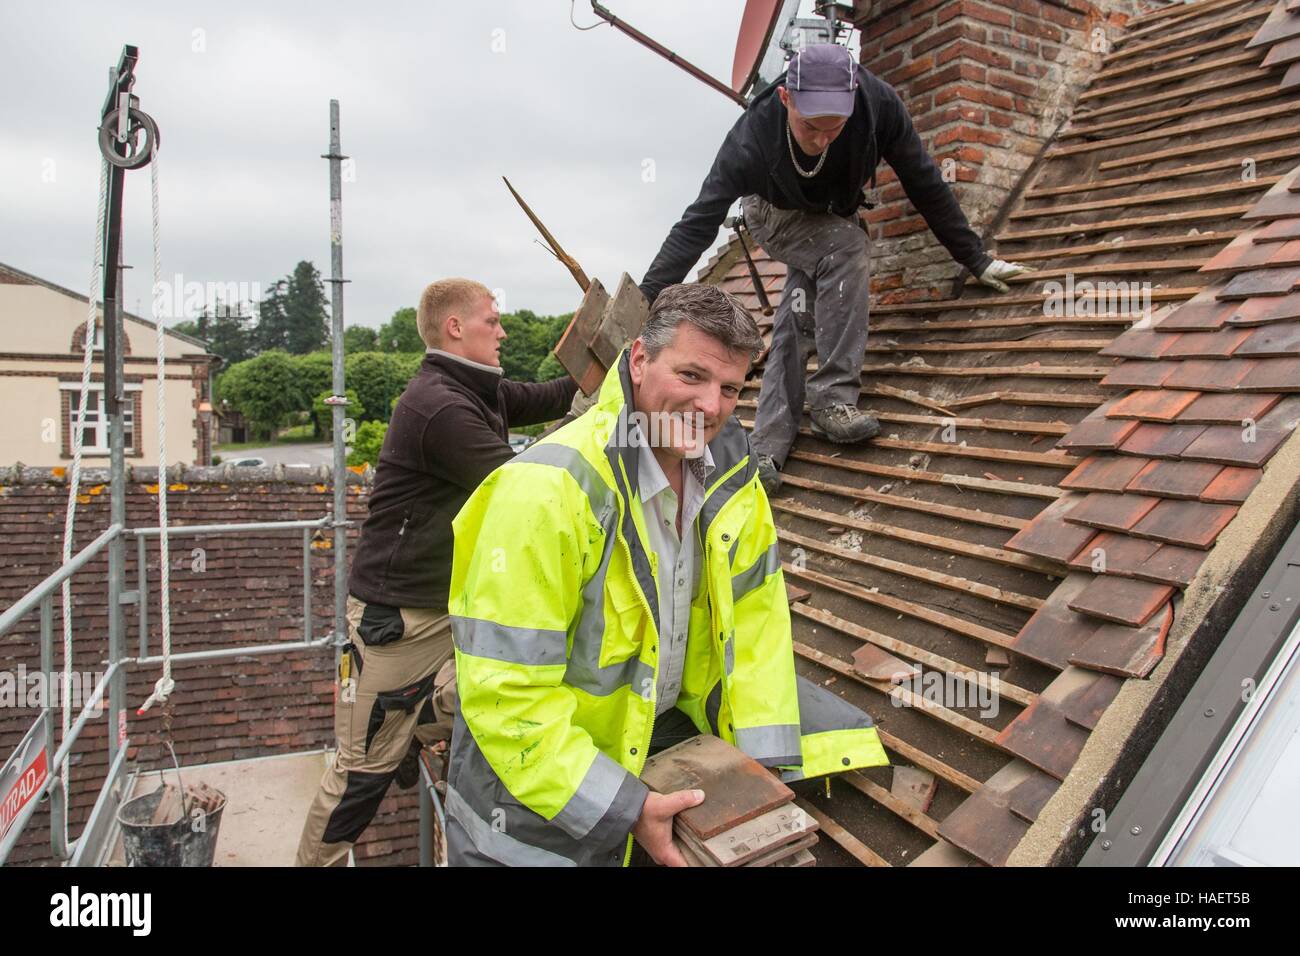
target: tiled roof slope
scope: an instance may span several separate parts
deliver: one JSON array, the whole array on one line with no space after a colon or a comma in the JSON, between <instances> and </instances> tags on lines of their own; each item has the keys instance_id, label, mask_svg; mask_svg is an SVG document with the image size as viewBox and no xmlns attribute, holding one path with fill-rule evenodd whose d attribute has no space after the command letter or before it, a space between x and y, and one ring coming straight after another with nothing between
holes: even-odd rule
<instances>
[{"instance_id":1,"label":"tiled roof slope","mask_svg":"<svg viewBox=\"0 0 1300 956\"><path fill-rule=\"evenodd\" d=\"M791 589L798 669L874 714L894 763L927 770L939 780L933 803L923 810L892 793L890 769L842 775L819 801L842 831L828 833L836 859L869 863L1003 864L1072 767L1092 730L1126 679L1144 679L1159 661L1184 589L1300 417L1300 102L1290 90L1300 83L1300 0L1204 1L1135 19L1081 99L1073 119L1034 170L992 251L1038 269L1003 296L969 283L961 299L873 308L862 401L882 419L882 437L860 447L825 445L804 426L786 467L786 484L773 500ZM1148 317L1045 307L1045 295L1101 281L1151 284ZM758 312L748 268L734 241L705 271ZM786 270L755 249L755 264L773 306L778 304ZM892 683L881 674L917 667L950 689L940 702L919 682ZM996 672L1000 706L986 709L973 689ZM758 378L743 397L739 416L752 425ZM952 689L972 689L964 708Z\"/></svg>"}]
</instances>

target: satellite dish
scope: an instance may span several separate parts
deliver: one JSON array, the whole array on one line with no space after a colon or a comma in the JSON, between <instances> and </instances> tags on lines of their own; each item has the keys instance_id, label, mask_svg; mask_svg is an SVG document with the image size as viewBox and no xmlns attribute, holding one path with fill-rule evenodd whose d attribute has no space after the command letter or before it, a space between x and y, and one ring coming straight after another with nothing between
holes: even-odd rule
<instances>
[{"instance_id":1,"label":"satellite dish","mask_svg":"<svg viewBox=\"0 0 1300 956\"><path fill-rule=\"evenodd\" d=\"M745 98L768 85L785 70L788 57L808 44L840 42L842 36L852 31L851 20L854 10L852 3L815 0L816 19L797 17L800 0L747 0L740 25L732 74L732 90Z\"/></svg>"}]
</instances>

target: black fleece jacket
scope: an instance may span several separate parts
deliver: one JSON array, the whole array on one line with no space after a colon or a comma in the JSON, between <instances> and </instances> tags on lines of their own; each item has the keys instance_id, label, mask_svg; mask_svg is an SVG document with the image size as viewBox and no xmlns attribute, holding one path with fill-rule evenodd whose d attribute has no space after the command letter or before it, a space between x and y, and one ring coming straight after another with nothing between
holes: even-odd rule
<instances>
[{"instance_id":1,"label":"black fleece jacket","mask_svg":"<svg viewBox=\"0 0 1300 956\"><path fill-rule=\"evenodd\" d=\"M349 593L365 602L400 607L447 609L453 549L452 519L483 479L515 454L508 444L508 426L534 424L558 419L566 413L578 386L570 376L543 383L522 383L504 379L499 370L459 359L444 352L430 352L397 402L380 452L373 489L349 578Z\"/></svg>"},{"instance_id":2,"label":"black fleece jacket","mask_svg":"<svg viewBox=\"0 0 1300 956\"><path fill-rule=\"evenodd\" d=\"M680 282L714 239L733 202L744 195L757 194L780 209L800 209L852 217L862 203L862 191L883 158L893 168L907 196L954 259L978 276L992 260L917 134L902 100L891 86L858 65L859 85L853 114L832 149L844 138L849 149L848 174L829 184L830 203L813 206L804 193L803 182L792 166L785 130L787 111L775 90L786 82L784 73L753 99L726 137L698 195L669 234L639 286L650 303L665 286Z\"/></svg>"}]
</instances>

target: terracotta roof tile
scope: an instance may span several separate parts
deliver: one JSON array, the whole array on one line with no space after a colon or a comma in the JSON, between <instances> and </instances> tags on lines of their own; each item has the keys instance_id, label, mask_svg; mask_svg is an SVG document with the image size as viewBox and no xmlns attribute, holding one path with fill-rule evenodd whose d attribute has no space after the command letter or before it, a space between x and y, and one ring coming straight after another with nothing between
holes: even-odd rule
<instances>
[{"instance_id":1,"label":"terracotta roof tile","mask_svg":"<svg viewBox=\"0 0 1300 956\"><path fill-rule=\"evenodd\" d=\"M1122 687L1123 681L1109 674L1099 673L1076 667L1069 667L1054 679L1041 693L1041 698L1056 706L1069 722L1088 730L1093 730L1104 712Z\"/></svg>"},{"instance_id":2,"label":"terracotta roof tile","mask_svg":"<svg viewBox=\"0 0 1300 956\"><path fill-rule=\"evenodd\" d=\"M1090 639L1097 629L1099 622L1069 609L1067 602L1089 585L1092 575L1083 573L1069 573L1019 632L1010 647L1013 652L1043 664L1060 669L1066 667L1071 653Z\"/></svg>"},{"instance_id":3,"label":"terracotta roof tile","mask_svg":"<svg viewBox=\"0 0 1300 956\"><path fill-rule=\"evenodd\" d=\"M1195 425L1168 425L1156 423L1142 423L1124 442L1120 449L1123 453L1143 456L1151 458L1177 458L1205 430L1205 426Z\"/></svg>"},{"instance_id":4,"label":"terracotta roof tile","mask_svg":"<svg viewBox=\"0 0 1300 956\"><path fill-rule=\"evenodd\" d=\"M1035 822L1042 809L1059 788L1061 782L1036 768L1030 768L1031 773L1022 782L1011 789L1007 795L1008 800L1007 807L1016 816L1029 823Z\"/></svg>"},{"instance_id":5,"label":"terracotta roof tile","mask_svg":"<svg viewBox=\"0 0 1300 956\"><path fill-rule=\"evenodd\" d=\"M1205 391L1233 391L1255 368L1256 363L1263 360L1240 358L1225 360L1199 359L1172 363L1175 367L1163 382L1164 387L1194 389Z\"/></svg>"},{"instance_id":6,"label":"terracotta roof tile","mask_svg":"<svg viewBox=\"0 0 1300 956\"><path fill-rule=\"evenodd\" d=\"M1008 549L1065 563L1093 536L1088 528L1065 523L1063 515L1084 498L1076 494L1066 494L1045 508L1029 525L1022 529L1005 544Z\"/></svg>"},{"instance_id":7,"label":"terracotta roof tile","mask_svg":"<svg viewBox=\"0 0 1300 956\"><path fill-rule=\"evenodd\" d=\"M1115 338L1109 345L1099 351L1099 355L1132 359L1157 359L1184 333L1176 332L1165 332L1134 327Z\"/></svg>"},{"instance_id":8,"label":"terracotta roof tile","mask_svg":"<svg viewBox=\"0 0 1300 956\"><path fill-rule=\"evenodd\" d=\"M1128 484L1127 491L1173 498L1198 499L1204 490L1222 469L1214 463L1179 461L1152 461Z\"/></svg>"},{"instance_id":9,"label":"terracotta roof tile","mask_svg":"<svg viewBox=\"0 0 1300 956\"><path fill-rule=\"evenodd\" d=\"M1214 289L1207 289L1199 293L1191 299L1183 303L1163 318L1155 321L1155 328L1161 332L1184 331L1212 331L1221 327L1233 312L1233 304L1221 302L1216 298Z\"/></svg>"},{"instance_id":10,"label":"terracotta roof tile","mask_svg":"<svg viewBox=\"0 0 1300 956\"><path fill-rule=\"evenodd\" d=\"M1168 585L1108 575L1099 575L1068 604L1071 609L1084 614L1133 627L1139 627L1146 623L1155 612L1173 596L1174 588Z\"/></svg>"},{"instance_id":11,"label":"terracotta roof tile","mask_svg":"<svg viewBox=\"0 0 1300 956\"><path fill-rule=\"evenodd\" d=\"M1283 242L1287 240L1300 239L1300 218L1291 218L1287 219L1278 219L1272 222L1261 226L1257 231L1251 230L1252 239L1256 244Z\"/></svg>"},{"instance_id":12,"label":"terracotta roof tile","mask_svg":"<svg viewBox=\"0 0 1300 956\"><path fill-rule=\"evenodd\" d=\"M1200 495L1202 500L1213 503L1238 504L1243 503L1262 477L1262 469L1251 467L1224 467Z\"/></svg>"},{"instance_id":13,"label":"terracotta roof tile","mask_svg":"<svg viewBox=\"0 0 1300 956\"><path fill-rule=\"evenodd\" d=\"M1253 366L1240 381L1240 387L1247 390L1264 391L1284 391L1293 392L1300 391L1300 358L1272 358L1253 360L1240 360L1254 362Z\"/></svg>"},{"instance_id":14,"label":"terracotta roof tile","mask_svg":"<svg viewBox=\"0 0 1300 956\"><path fill-rule=\"evenodd\" d=\"M1227 322L1232 325L1261 325L1300 318L1300 291L1283 297L1262 297L1239 303L1228 317Z\"/></svg>"},{"instance_id":15,"label":"terracotta roof tile","mask_svg":"<svg viewBox=\"0 0 1300 956\"><path fill-rule=\"evenodd\" d=\"M1122 362L1113 369L1099 383L1104 387L1131 388L1157 388L1184 363L1169 361L1137 361L1127 360Z\"/></svg>"},{"instance_id":16,"label":"terracotta roof tile","mask_svg":"<svg viewBox=\"0 0 1300 956\"><path fill-rule=\"evenodd\" d=\"M1168 584L1184 589L1192 580L1206 556L1205 551L1168 544L1162 544L1155 554L1136 569L1134 576L1151 582Z\"/></svg>"},{"instance_id":17,"label":"terracotta roof tile","mask_svg":"<svg viewBox=\"0 0 1300 956\"><path fill-rule=\"evenodd\" d=\"M1093 636L1071 655L1069 663L1090 669L1125 677L1145 678L1164 654L1166 637L1174 615L1172 604L1167 604L1162 612L1157 613L1145 626L1138 629L1117 624L1106 624L1097 629Z\"/></svg>"},{"instance_id":18,"label":"terracotta roof tile","mask_svg":"<svg viewBox=\"0 0 1300 956\"><path fill-rule=\"evenodd\" d=\"M1060 487L1077 491L1101 491L1122 492L1133 478L1149 463L1138 457L1095 454L1087 458L1059 483Z\"/></svg>"},{"instance_id":19,"label":"terracotta roof tile","mask_svg":"<svg viewBox=\"0 0 1300 956\"><path fill-rule=\"evenodd\" d=\"M1088 494L1083 500L1065 513L1064 520L1072 524L1081 524L1108 530L1124 531L1131 527L1159 503L1160 499L1141 495L1094 492Z\"/></svg>"},{"instance_id":20,"label":"terracotta roof tile","mask_svg":"<svg viewBox=\"0 0 1300 956\"><path fill-rule=\"evenodd\" d=\"M1238 346L1235 355L1263 357L1282 357L1300 355L1300 322L1294 321L1274 324L1253 329L1248 339Z\"/></svg>"},{"instance_id":21,"label":"terracotta roof tile","mask_svg":"<svg viewBox=\"0 0 1300 956\"><path fill-rule=\"evenodd\" d=\"M1244 342L1253 337L1251 331L1230 326L1213 332L1186 332L1179 335L1178 339L1168 347L1162 357L1172 359L1228 358Z\"/></svg>"},{"instance_id":22,"label":"terracotta roof tile","mask_svg":"<svg viewBox=\"0 0 1300 956\"><path fill-rule=\"evenodd\" d=\"M1223 424L1239 424L1243 419L1257 420L1277 403L1281 396L1277 394L1214 393L1201 395L1178 416L1178 423Z\"/></svg>"},{"instance_id":23,"label":"terracotta roof tile","mask_svg":"<svg viewBox=\"0 0 1300 956\"><path fill-rule=\"evenodd\" d=\"M1125 534L1112 532L1101 532L1084 546L1069 563L1071 569L1083 572L1118 574L1131 577L1141 565L1163 546L1157 542L1131 537Z\"/></svg>"},{"instance_id":24,"label":"terracotta roof tile","mask_svg":"<svg viewBox=\"0 0 1300 956\"><path fill-rule=\"evenodd\" d=\"M1286 267L1275 269L1261 269L1238 273L1217 293L1217 297L1223 301L1248 298L1256 296L1283 296L1295 289L1300 280L1300 267ZM1300 210L1300 195L1292 198Z\"/></svg>"},{"instance_id":25,"label":"terracotta roof tile","mask_svg":"<svg viewBox=\"0 0 1300 956\"><path fill-rule=\"evenodd\" d=\"M1177 545L1207 550L1213 545L1219 534L1235 516L1237 508L1233 506L1177 500L1163 500L1130 530L1131 534Z\"/></svg>"},{"instance_id":26,"label":"terracotta roof tile","mask_svg":"<svg viewBox=\"0 0 1300 956\"><path fill-rule=\"evenodd\" d=\"M1068 721L1058 708L1041 697L1009 724L998 736L998 743L1002 748L1059 780L1063 780L1078 758L1089 735L1087 730Z\"/></svg>"},{"instance_id":27,"label":"terracotta roof tile","mask_svg":"<svg viewBox=\"0 0 1300 956\"><path fill-rule=\"evenodd\" d=\"M1079 450L1112 450L1118 448L1140 425L1137 420L1096 418L1083 420L1066 435L1057 442L1056 447L1060 449Z\"/></svg>"},{"instance_id":28,"label":"terracotta roof tile","mask_svg":"<svg viewBox=\"0 0 1300 956\"><path fill-rule=\"evenodd\" d=\"M1002 866L1031 825L1008 810L1008 792L1026 778L1031 769L1018 761L1012 761L949 814L939 825L938 833L945 840L990 866Z\"/></svg>"},{"instance_id":29,"label":"terracotta roof tile","mask_svg":"<svg viewBox=\"0 0 1300 956\"><path fill-rule=\"evenodd\" d=\"M1133 418L1150 421L1165 422L1172 422L1190 405L1200 396L1200 392L1168 389L1150 389L1134 391L1116 402L1106 413L1107 418Z\"/></svg>"},{"instance_id":30,"label":"terracotta roof tile","mask_svg":"<svg viewBox=\"0 0 1300 956\"><path fill-rule=\"evenodd\" d=\"M1201 435L1184 450L1183 455L1188 459L1221 463L1225 465L1247 465L1260 466L1271 456L1288 436L1289 432L1276 428L1264 428L1246 429L1232 425L1207 426Z\"/></svg>"}]
</instances>

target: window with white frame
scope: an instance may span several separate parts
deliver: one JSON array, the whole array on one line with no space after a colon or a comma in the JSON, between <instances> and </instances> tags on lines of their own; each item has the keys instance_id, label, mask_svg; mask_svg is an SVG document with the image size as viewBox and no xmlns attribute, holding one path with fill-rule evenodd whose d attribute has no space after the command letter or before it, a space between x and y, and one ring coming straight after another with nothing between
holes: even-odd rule
<instances>
[{"instance_id":1,"label":"window with white frame","mask_svg":"<svg viewBox=\"0 0 1300 956\"><path fill-rule=\"evenodd\" d=\"M105 396L102 383L91 383L88 390L83 440L83 454L109 454L109 430ZM125 389L126 393L122 408L124 448L127 454L138 454L138 444L136 438L135 408L141 385L126 384ZM62 388L69 400L70 409L67 420L68 436L67 448L71 449L75 445L79 416L80 382L63 384Z\"/></svg>"}]
</instances>

